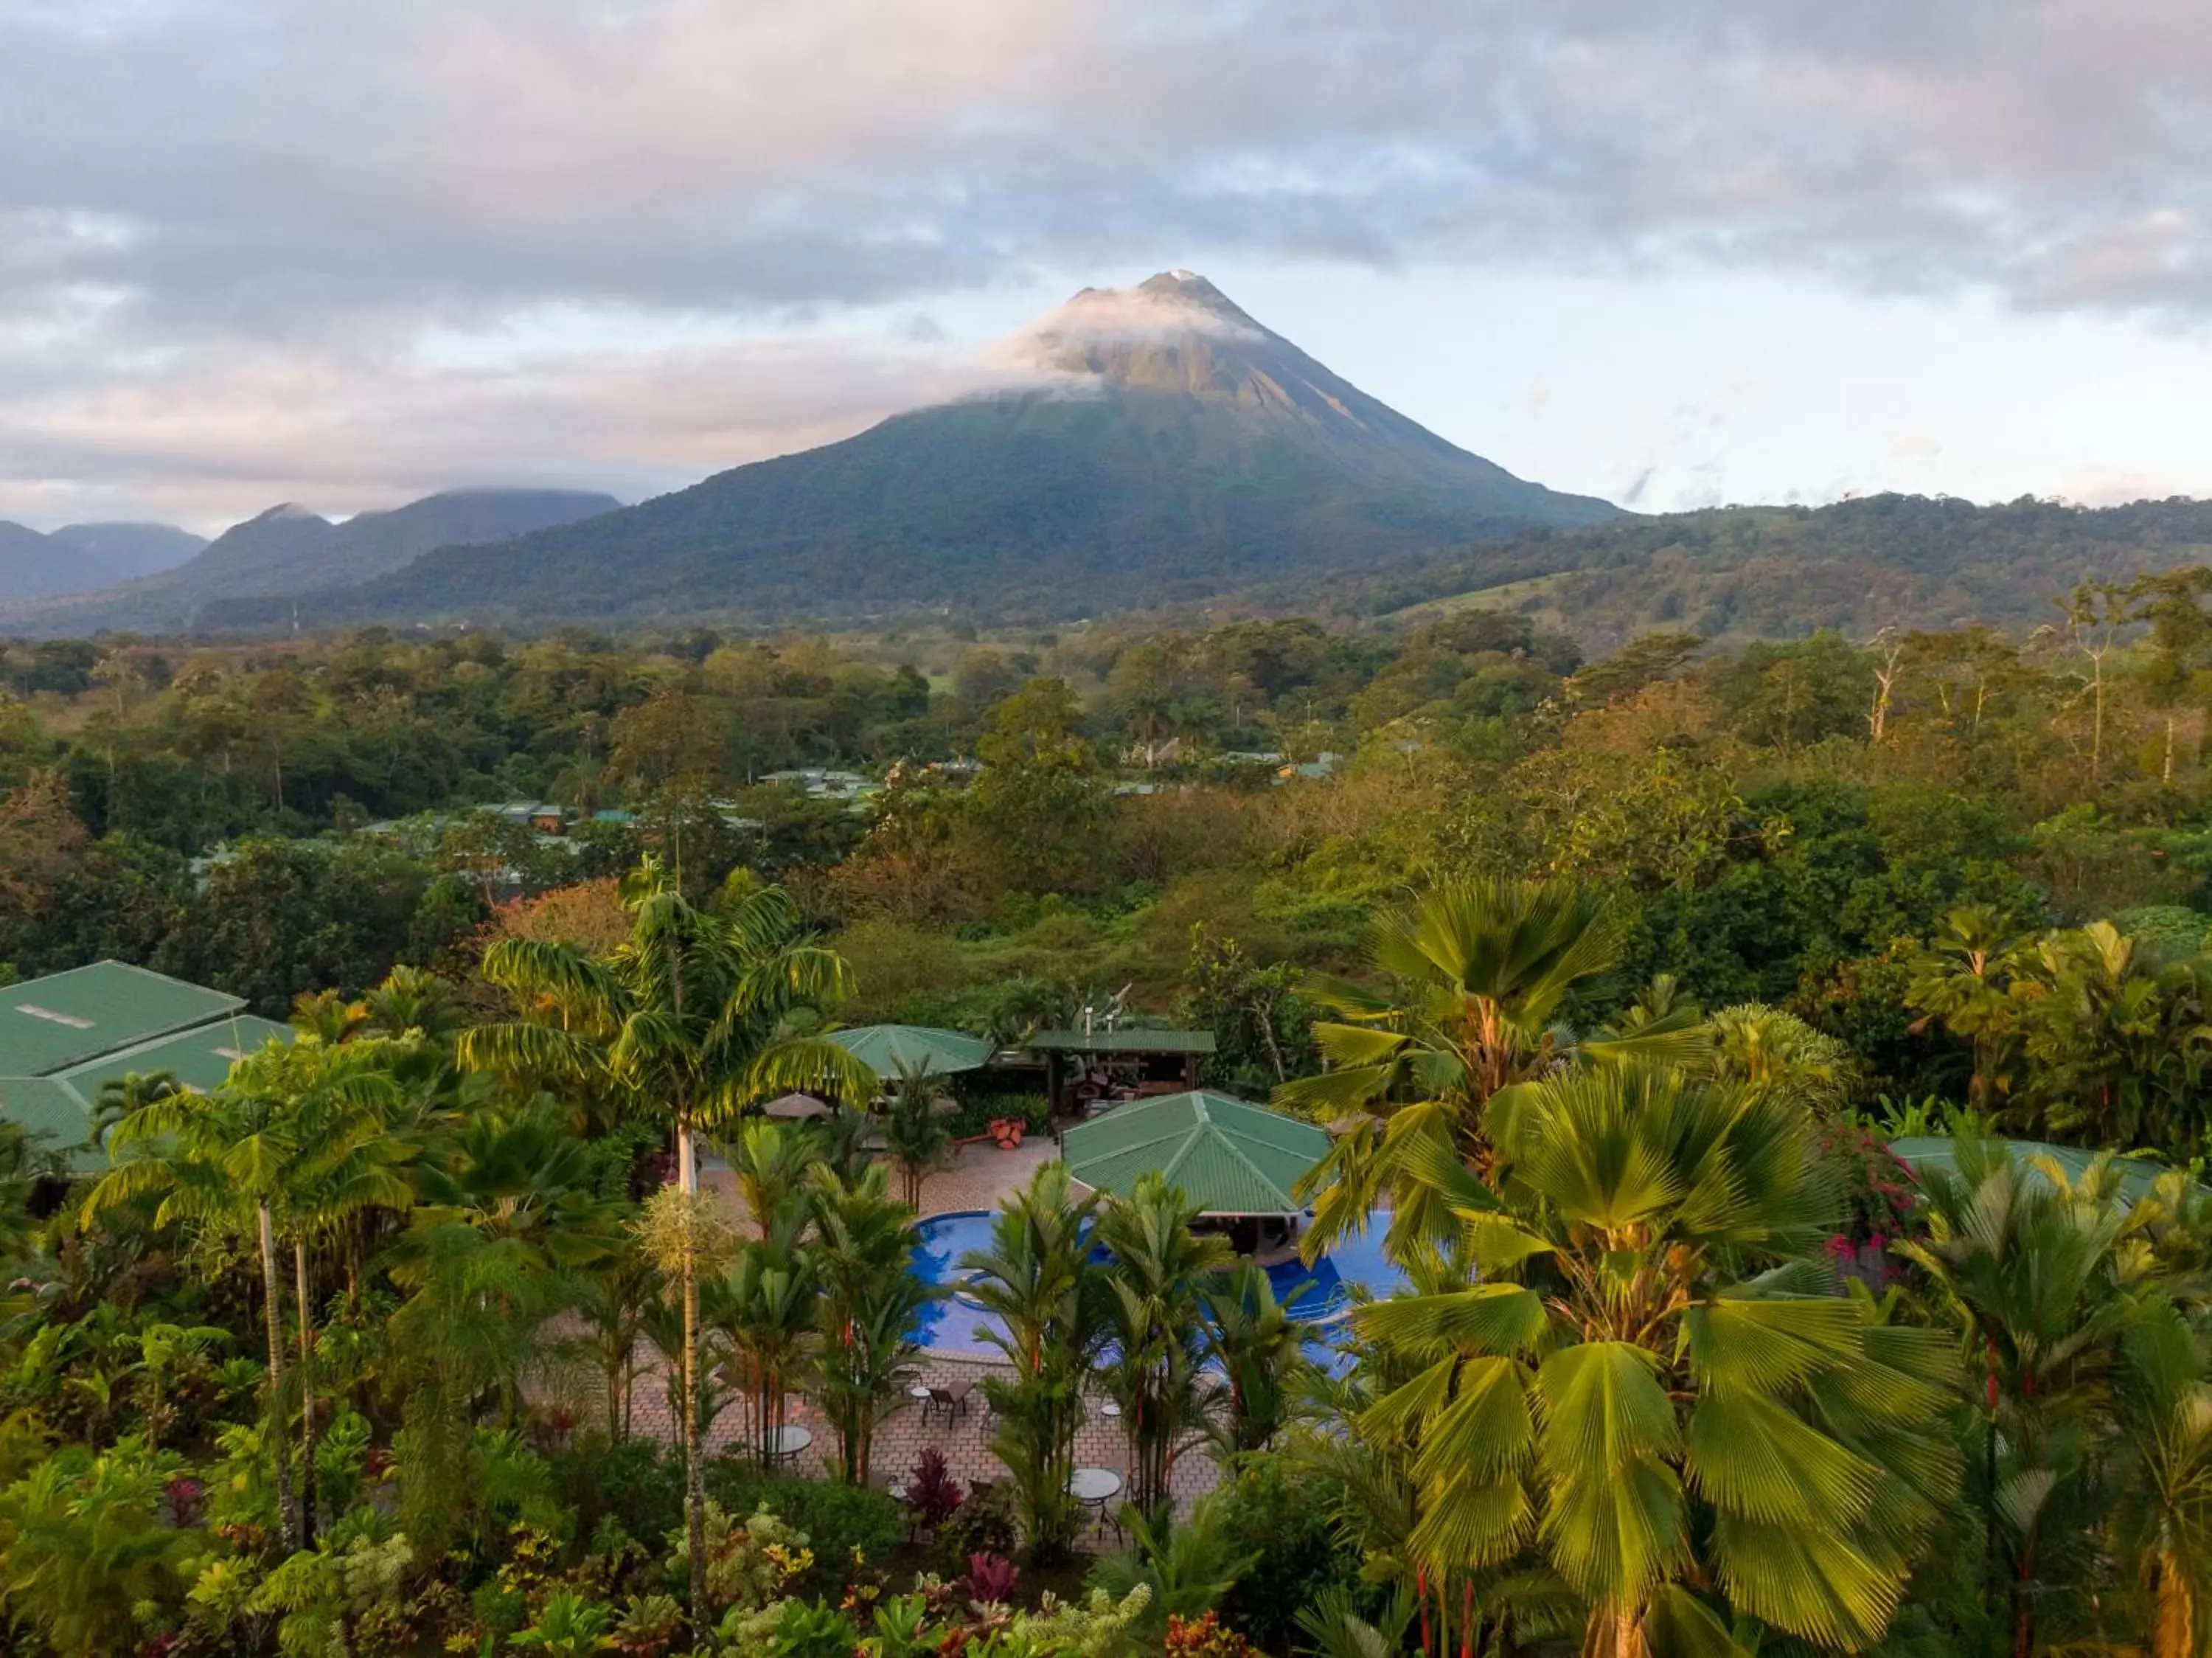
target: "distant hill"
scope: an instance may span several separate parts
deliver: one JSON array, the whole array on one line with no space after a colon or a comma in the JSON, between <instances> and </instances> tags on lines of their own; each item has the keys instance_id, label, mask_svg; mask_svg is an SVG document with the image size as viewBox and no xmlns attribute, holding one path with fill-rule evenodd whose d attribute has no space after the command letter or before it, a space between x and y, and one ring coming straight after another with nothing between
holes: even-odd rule
<instances>
[{"instance_id":1,"label":"distant hill","mask_svg":"<svg viewBox=\"0 0 2212 1658\"><path fill-rule=\"evenodd\" d=\"M614 497L594 492L548 490L488 489L442 492L387 511L363 513L337 524L295 504L280 505L227 531L174 569L95 593L0 606L0 631L51 635L93 632L101 629L181 630L204 624L211 608L245 600L264 599L272 618L289 613L291 598L395 570L432 548L498 541L614 510L622 505Z\"/></svg>"},{"instance_id":2,"label":"distant hill","mask_svg":"<svg viewBox=\"0 0 2212 1658\"><path fill-rule=\"evenodd\" d=\"M392 575L311 607L319 618L674 616L714 611L833 616L944 603L1075 614L1208 592L1267 576L1374 564L1536 526L1581 526L1620 516L1607 502L1552 491L1453 445L1364 393L1244 314L1202 277L1173 271L1129 290L1086 290L1000 349L1013 390L901 414L842 442L732 470L639 506L490 547L441 550ZM267 607L232 607L234 619L267 621Z\"/></svg>"},{"instance_id":3,"label":"distant hill","mask_svg":"<svg viewBox=\"0 0 2212 1658\"><path fill-rule=\"evenodd\" d=\"M1516 610L1602 645L1650 628L1683 631L1723 642L1796 637L1827 626L1864 637L1883 627L1933 628L1978 620L2014 630L2057 619L2052 600L2085 578L2118 578L2185 564L2212 564L2212 502L2178 498L2093 509L2032 498L1985 507L1954 498L1885 494L1819 507L1745 507L1630 519L1571 533L1530 533L1374 571L1340 572L1316 583L1256 585L1237 597L1244 607L1411 621L1439 610L1475 606Z\"/></svg>"},{"instance_id":4,"label":"distant hill","mask_svg":"<svg viewBox=\"0 0 2212 1658\"><path fill-rule=\"evenodd\" d=\"M11 521L0 521L0 601L87 591L147 576L182 564L207 544L205 539L169 525L135 523L94 523L67 526L43 534Z\"/></svg>"}]
</instances>

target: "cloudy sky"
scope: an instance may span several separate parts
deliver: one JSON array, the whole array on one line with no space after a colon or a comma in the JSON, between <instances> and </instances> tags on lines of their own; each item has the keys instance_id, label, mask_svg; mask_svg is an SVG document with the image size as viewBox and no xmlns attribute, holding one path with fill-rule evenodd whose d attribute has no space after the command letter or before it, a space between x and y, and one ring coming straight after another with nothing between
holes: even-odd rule
<instances>
[{"instance_id":1,"label":"cloudy sky","mask_svg":"<svg viewBox=\"0 0 2212 1658\"><path fill-rule=\"evenodd\" d=\"M0 0L0 515L44 527L84 517L157 516L209 529L288 497L339 514L462 483L560 482L644 496L737 462L821 442L976 384L980 347L1081 287L1188 265L1341 373L1458 442L1549 484L1652 508L1904 489L1997 498L2030 492L2092 501L2212 490L2212 15L2200 0Z\"/></svg>"}]
</instances>

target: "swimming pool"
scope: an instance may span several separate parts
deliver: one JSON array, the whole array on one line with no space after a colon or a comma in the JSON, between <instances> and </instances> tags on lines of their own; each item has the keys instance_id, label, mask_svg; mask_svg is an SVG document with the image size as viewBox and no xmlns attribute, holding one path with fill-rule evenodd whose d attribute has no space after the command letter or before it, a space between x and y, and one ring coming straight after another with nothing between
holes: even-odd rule
<instances>
[{"instance_id":1,"label":"swimming pool","mask_svg":"<svg viewBox=\"0 0 2212 1658\"><path fill-rule=\"evenodd\" d=\"M989 1247L993 1215L978 1210L940 1215L917 1222L920 1240L913 1271L926 1284L950 1286L952 1292L930 1302L922 1312L916 1340L929 1351L963 1356L1000 1357L990 1335L1005 1333L1003 1323L963 1293L959 1287L968 1277L956 1265L965 1253ZM1386 1210L1373 1213L1365 1234L1342 1240L1310 1267L1293 1259L1267 1268L1273 1289L1295 1318L1316 1327L1316 1334L1349 1308L1354 1289L1364 1289L1377 1298L1391 1295L1404 1281L1404 1275L1383 1253L1382 1239L1390 1218Z\"/></svg>"}]
</instances>

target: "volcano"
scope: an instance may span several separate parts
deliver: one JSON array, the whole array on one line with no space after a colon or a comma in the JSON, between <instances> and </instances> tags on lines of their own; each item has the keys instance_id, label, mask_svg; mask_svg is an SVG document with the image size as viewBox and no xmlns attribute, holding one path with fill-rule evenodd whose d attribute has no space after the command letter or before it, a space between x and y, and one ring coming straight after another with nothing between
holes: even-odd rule
<instances>
[{"instance_id":1,"label":"volcano","mask_svg":"<svg viewBox=\"0 0 2212 1658\"><path fill-rule=\"evenodd\" d=\"M1589 526L1620 515L1607 502L1553 491L1456 447L1353 386L1252 318L1196 272L1170 270L1128 290L1086 289L991 350L992 391L895 416L842 442L734 468L642 504L490 546L441 549L313 608L331 617L672 617L714 612L826 617L945 605L1064 616L1190 598L1242 583L1311 570L1340 570L1540 527Z\"/></svg>"}]
</instances>

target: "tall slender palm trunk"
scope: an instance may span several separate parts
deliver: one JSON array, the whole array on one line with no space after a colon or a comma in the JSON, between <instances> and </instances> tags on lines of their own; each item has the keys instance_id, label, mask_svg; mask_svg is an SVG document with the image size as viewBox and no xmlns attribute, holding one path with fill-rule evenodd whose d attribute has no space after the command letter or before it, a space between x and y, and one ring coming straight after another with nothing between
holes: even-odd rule
<instances>
[{"instance_id":1,"label":"tall slender palm trunk","mask_svg":"<svg viewBox=\"0 0 2212 1658\"><path fill-rule=\"evenodd\" d=\"M301 1234L295 1239L295 1272L301 1385L301 1547L312 1547L318 1523L315 1407L312 1362L313 1326L305 1236Z\"/></svg>"},{"instance_id":2,"label":"tall slender palm trunk","mask_svg":"<svg viewBox=\"0 0 2212 1658\"><path fill-rule=\"evenodd\" d=\"M284 1380L285 1359L281 1321L282 1282L276 1259L273 1220L270 1206L264 1202L258 1206L258 1240L263 1272L270 1400L270 1448L274 1463L281 1539L288 1551L299 1546L300 1519L292 1484L288 1436L284 1431L282 1404Z\"/></svg>"},{"instance_id":3,"label":"tall slender palm trunk","mask_svg":"<svg viewBox=\"0 0 2212 1658\"><path fill-rule=\"evenodd\" d=\"M690 1612L696 1636L705 1633L708 1614L702 1436L699 1399L699 1292L696 1256L687 1228L682 1263L683 1332L684 1421ZM688 1199L696 1201L698 1192L695 1138L688 1119L679 1119L678 1132L679 1186Z\"/></svg>"},{"instance_id":4,"label":"tall slender palm trunk","mask_svg":"<svg viewBox=\"0 0 2212 1658\"><path fill-rule=\"evenodd\" d=\"M2197 1651L2195 1595L2185 1566L2170 1548L2162 1545L2157 1550L2154 1568L2154 1616L2150 1643L2154 1658L2193 1658Z\"/></svg>"}]
</instances>

